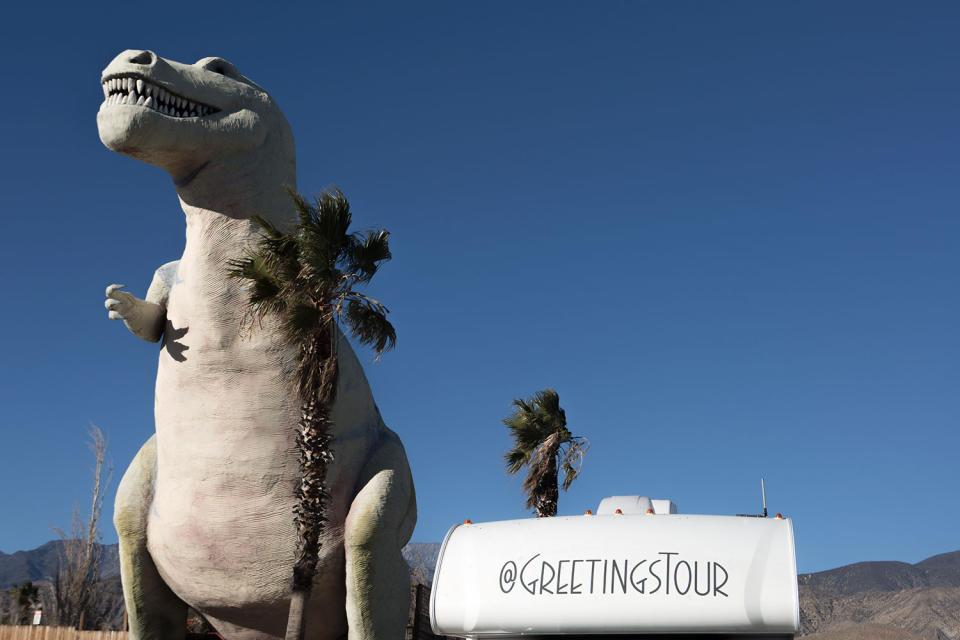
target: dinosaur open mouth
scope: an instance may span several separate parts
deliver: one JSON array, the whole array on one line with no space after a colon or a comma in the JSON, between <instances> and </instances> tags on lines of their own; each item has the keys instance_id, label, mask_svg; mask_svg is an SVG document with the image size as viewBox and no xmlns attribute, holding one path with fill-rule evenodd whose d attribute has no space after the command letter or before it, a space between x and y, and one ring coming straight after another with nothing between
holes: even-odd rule
<instances>
[{"instance_id":1,"label":"dinosaur open mouth","mask_svg":"<svg viewBox=\"0 0 960 640\"><path fill-rule=\"evenodd\" d=\"M146 107L168 116L181 118L194 117L201 117L218 112L217 108L194 101L175 94L140 77L134 76L113 76L105 79L102 83L106 104L119 104L138 105Z\"/></svg>"}]
</instances>

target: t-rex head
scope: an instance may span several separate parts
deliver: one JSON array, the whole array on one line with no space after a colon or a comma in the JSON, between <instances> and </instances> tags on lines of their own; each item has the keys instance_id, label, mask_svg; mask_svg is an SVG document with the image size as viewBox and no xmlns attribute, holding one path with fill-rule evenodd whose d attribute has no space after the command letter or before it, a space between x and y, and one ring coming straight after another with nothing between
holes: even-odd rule
<instances>
[{"instance_id":1,"label":"t-rex head","mask_svg":"<svg viewBox=\"0 0 960 640\"><path fill-rule=\"evenodd\" d=\"M204 58L190 65L164 59L147 50L126 50L119 55L103 70L101 80L105 98L99 109L97 120L101 140L109 149L168 170L183 197L184 189L196 181L217 183L200 186L200 192L230 187L222 182L264 179L280 184L295 185L295 158L293 136L288 123L272 98L260 87L239 73L233 65L220 58Z\"/></svg>"}]
</instances>

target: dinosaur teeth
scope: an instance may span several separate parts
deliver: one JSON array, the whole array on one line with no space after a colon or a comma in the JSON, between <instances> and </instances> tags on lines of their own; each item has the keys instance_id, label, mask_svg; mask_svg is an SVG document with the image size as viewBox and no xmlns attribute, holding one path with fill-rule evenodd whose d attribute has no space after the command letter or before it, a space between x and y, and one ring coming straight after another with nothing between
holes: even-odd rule
<instances>
[{"instance_id":1,"label":"dinosaur teeth","mask_svg":"<svg viewBox=\"0 0 960 640\"><path fill-rule=\"evenodd\" d=\"M105 104L115 104L138 105L148 108L166 116L179 118L194 117L202 117L218 112L219 109L176 95L165 89L141 77L114 77L103 81L102 86Z\"/></svg>"}]
</instances>

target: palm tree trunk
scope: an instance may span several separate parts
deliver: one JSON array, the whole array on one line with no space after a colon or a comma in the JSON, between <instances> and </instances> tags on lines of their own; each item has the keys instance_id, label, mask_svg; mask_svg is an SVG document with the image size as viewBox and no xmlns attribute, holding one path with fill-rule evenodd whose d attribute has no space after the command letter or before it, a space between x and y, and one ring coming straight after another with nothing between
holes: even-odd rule
<instances>
[{"instance_id":1,"label":"palm tree trunk","mask_svg":"<svg viewBox=\"0 0 960 640\"><path fill-rule=\"evenodd\" d=\"M558 483L558 475L556 463L556 454L552 454L547 459L547 467L536 488L534 499L534 506L536 513L536 517L551 517L556 515L558 508L558 500L559 496Z\"/></svg>"},{"instance_id":2,"label":"palm tree trunk","mask_svg":"<svg viewBox=\"0 0 960 640\"><path fill-rule=\"evenodd\" d=\"M296 435L301 473L301 482L297 492L297 502L294 508L297 541L292 590L285 640L303 640L306 621L306 610L318 561L320 541L330 496L325 483L327 465L332 461L332 423L330 412L336 391L338 364L336 353L332 348L335 328L331 326L329 332L323 331L317 339L305 345L300 354L301 365L322 362L323 371L316 389L301 389L301 415Z\"/></svg>"},{"instance_id":3,"label":"palm tree trunk","mask_svg":"<svg viewBox=\"0 0 960 640\"><path fill-rule=\"evenodd\" d=\"M294 590L291 597L285 640L302 640L304 636L306 617L306 604L309 599L310 589L303 590Z\"/></svg>"},{"instance_id":4,"label":"palm tree trunk","mask_svg":"<svg viewBox=\"0 0 960 640\"><path fill-rule=\"evenodd\" d=\"M325 519L325 510L330 497L325 485L326 465L332 459L329 412L327 407L315 402L308 402L301 406L302 413L297 434L297 443L300 450L301 482L297 494L298 501L294 509L298 540L293 575L293 587L285 639L290 640L302 640L304 636L306 607L311 591L319 553L319 541Z\"/></svg>"}]
</instances>

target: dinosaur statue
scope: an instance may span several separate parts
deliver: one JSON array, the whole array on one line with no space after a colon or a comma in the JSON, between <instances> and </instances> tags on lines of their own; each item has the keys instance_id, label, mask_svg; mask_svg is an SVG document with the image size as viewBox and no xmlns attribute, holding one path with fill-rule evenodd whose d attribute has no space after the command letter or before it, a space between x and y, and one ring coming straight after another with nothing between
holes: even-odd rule
<instances>
[{"instance_id":1,"label":"dinosaur statue","mask_svg":"<svg viewBox=\"0 0 960 640\"><path fill-rule=\"evenodd\" d=\"M289 124L271 97L222 58L204 58L191 65L162 59L149 50L125 50L102 71L103 102L97 117L100 140L110 149L166 170L171 176L186 218L186 243L181 259L159 267L143 300L114 285L108 286L106 305L111 319L122 319L131 332L147 341L162 341L156 383L154 436L142 447L120 481L115 506L123 586L132 640L182 640L188 606L201 613L226 640L283 638L288 613L296 538L292 513L299 473L294 435L300 406L290 375L296 356L269 318L253 332L240 332L248 300L241 282L227 277L227 260L237 258L259 235L250 217L257 213L282 228L290 228L296 217L284 185L296 185L294 142ZM326 473L332 500L306 619L306 638L316 640L402 639L409 610L408 569L400 553L416 522L414 489L404 449L398 437L384 425L361 366L345 337L339 336L340 382L333 411L335 459Z\"/></svg>"}]
</instances>

